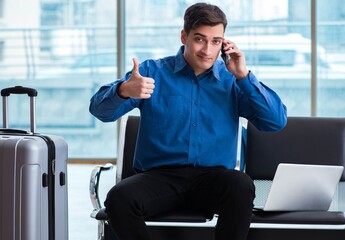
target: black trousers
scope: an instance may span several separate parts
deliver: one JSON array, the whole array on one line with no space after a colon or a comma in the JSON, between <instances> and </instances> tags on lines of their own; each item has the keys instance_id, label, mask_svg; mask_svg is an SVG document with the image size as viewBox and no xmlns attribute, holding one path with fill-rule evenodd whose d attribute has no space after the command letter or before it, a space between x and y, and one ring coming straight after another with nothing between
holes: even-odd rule
<instances>
[{"instance_id":1,"label":"black trousers","mask_svg":"<svg viewBox=\"0 0 345 240\"><path fill-rule=\"evenodd\" d=\"M234 170L230 170L220 167L209 168L187 167L166 167L152 170L134 175L121 181L110 190L105 201L106 210L110 220L111 225L117 236L122 240L149 240L150 236L145 223L144 218L151 217L164 212L178 208L198 209L207 212L217 213L219 215L215 231L215 240L245 240L247 236L251 220L253 203L255 196L255 188L253 182L247 174Z\"/></svg>"}]
</instances>

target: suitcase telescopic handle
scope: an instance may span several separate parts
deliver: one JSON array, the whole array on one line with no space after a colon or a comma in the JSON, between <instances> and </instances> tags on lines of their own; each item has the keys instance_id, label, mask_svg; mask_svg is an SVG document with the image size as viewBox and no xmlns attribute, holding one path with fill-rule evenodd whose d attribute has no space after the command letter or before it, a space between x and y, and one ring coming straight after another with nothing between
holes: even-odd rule
<instances>
[{"instance_id":1,"label":"suitcase telescopic handle","mask_svg":"<svg viewBox=\"0 0 345 240\"><path fill-rule=\"evenodd\" d=\"M1 90L1 95L3 99L3 128L8 128L8 110L7 112L8 107L7 98L12 94L27 94L30 98L30 127L31 133L35 133L36 131L35 107L35 98L37 95L37 91L36 89L19 86L15 86L15 87L6 88Z\"/></svg>"},{"instance_id":2,"label":"suitcase telescopic handle","mask_svg":"<svg viewBox=\"0 0 345 240\"><path fill-rule=\"evenodd\" d=\"M36 97L37 95L37 90L32 88L29 88L20 86L16 86L14 87L6 88L1 90L1 96L6 97L10 96L10 94L26 94L30 97Z\"/></svg>"}]
</instances>

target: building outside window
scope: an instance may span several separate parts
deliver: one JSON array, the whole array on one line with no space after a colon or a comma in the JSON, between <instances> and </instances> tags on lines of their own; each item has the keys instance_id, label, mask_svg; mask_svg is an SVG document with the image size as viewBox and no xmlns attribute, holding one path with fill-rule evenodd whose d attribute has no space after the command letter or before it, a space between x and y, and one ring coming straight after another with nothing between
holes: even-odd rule
<instances>
[{"instance_id":1,"label":"building outside window","mask_svg":"<svg viewBox=\"0 0 345 240\"><path fill-rule=\"evenodd\" d=\"M132 67L131 57L136 57L141 61L150 58L157 58L176 54L180 46L180 33L183 23L184 9L196 1L190 0L159 1L149 0L125 0L126 12L117 11L116 1L110 0L0 0L0 88L19 85L37 88L39 92L37 99L37 128L39 132L61 135L68 141L70 158L93 159L116 159L116 123L101 123L89 114L88 107L90 96L103 84L115 80L117 76L117 15L122 13L125 17L125 70L129 71ZM289 116L312 116L312 106L316 106L316 116L345 117L345 44L345 6L341 0L316 0L317 6L316 17L317 34L314 40L311 33L312 17L310 0L253 0L237 1L237 0L208 1L218 5L227 13L229 23L226 32L226 37L234 41L245 52L248 65L261 81L279 93L287 107ZM23 96L10 97L10 126L18 128L28 128L28 103ZM312 80L312 42L316 40L316 54L317 58L316 79ZM316 89L312 90L312 85L316 83Z\"/></svg>"}]
</instances>

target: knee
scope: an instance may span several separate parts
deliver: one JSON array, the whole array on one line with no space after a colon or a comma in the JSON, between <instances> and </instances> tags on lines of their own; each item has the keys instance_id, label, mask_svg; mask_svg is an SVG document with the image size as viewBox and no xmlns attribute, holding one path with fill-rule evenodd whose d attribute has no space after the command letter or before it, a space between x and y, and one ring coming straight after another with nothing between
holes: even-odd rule
<instances>
[{"instance_id":1,"label":"knee","mask_svg":"<svg viewBox=\"0 0 345 240\"><path fill-rule=\"evenodd\" d=\"M255 186L253 181L247 174L240 172L241 177L240 178L238 183L239 191L246 193L248 198L253 199L255 198Z\"/></svg>"},{"instance_id":2,"label":"knee","mask_svg":"<svg viewBox=\"0 0 345 240\"><path fill-rule=\"evenodd\" d=\"M122 187L117 185L115 185L108 193L105 201L104 204L106 208L106 211L110 219L112 219L112 220L117 216L121 218L122 214L128 214L128 212L131 208L131 203L132 201L130 196L129 191Z\"/></svg>"},{"instance_id":3,"label":"knee","mask_svg":"<svg viewBox=\"0 0 345 240\"><path fill-rule=\"evenodd\" d=\"M234 195L232 194L236 193L235 195L239 198L243 199L247 199L251 201L253 201L255 197L255 186L253 180L246 174L242 172L234 170L235 171L231 174L228 176L234 181L234 185L230 186L228 186L229 188L229 194ZM234 175L232 176L230 176L230 175Z\"/></svg>"}]
</instances>

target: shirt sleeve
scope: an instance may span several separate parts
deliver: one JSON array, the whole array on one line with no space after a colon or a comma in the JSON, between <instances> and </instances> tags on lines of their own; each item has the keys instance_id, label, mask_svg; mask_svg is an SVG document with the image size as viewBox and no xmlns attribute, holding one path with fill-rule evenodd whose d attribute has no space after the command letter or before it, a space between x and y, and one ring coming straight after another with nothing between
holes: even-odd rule
<instances>
[{"instance_id":1,"label":"shirt sleeve","mask_svg":"<svg viewBox=\"0 0 345 240\"><path fill-rule=\"evenodd\" d=\"M239 105L240 116L247 118L255 126L260 130L269 131L274 131L282 129L286 125L287 117L287 113L286 106L282 102L279 96L272 90L266 86L262 83L258 81L251 71L248 76L241 80L237 81L238 86L242 92L240 96Z\"/></svg>"},{"instance_id":2,"label":"shirt sleeve","mask_svg":"<svg viewBox=\"0 0 345 240\"><path fill-rule=\"evenodd\" d=\"M131 98L125 99L118 95L117 90L121 83L122 83L126 80L122 79L115 82L102 86L92 97L90 101L89 109L90 113L100 120L104 122L110 122L115 121L123 115L136 107L139 101Z\"/></svg>"}]
</instances>

